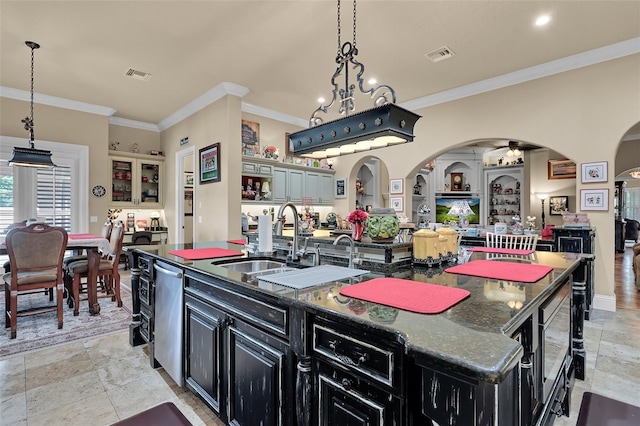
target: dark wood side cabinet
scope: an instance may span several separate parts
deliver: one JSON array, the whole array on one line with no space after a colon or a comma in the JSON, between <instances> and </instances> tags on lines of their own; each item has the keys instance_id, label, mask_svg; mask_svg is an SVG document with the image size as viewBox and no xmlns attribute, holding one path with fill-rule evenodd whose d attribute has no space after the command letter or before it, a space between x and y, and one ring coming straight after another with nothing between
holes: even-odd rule
<instances>
[{"instance_id":1,"label":"dark wood side cabinet","mask_svg":"<svg viewBox=\"0 0 640 426\"><path fill-rule=\"evenodd\" d=\"M552 228L556 251L563 252L595 254L595 241L596 233L595 228L576 228L575 227L556 227ZM594 265L595 257L591 257L587 262L587 267L579 269L575 276L575 281L586 282L585 319L588 320L590 316L590 312L594 294ZM582 272L587 276L581 276Z\"/></svg>"},{"instance_id":2,"label":"dark wood side cabinet","mask_svg":"<svg viewBox=\"0 0 640 426\"><path fill-rule=\"evenodd\" d=\"M294 424L294 405L295 383L293 358L288 343L289 309L266 300L259 300L233 289L225 282L187 271L185 276L186 330L185 378L187 387L201 397L228 425L255 425L259 418L259 424L266 426Z\"/></svg>"}]
</instances>

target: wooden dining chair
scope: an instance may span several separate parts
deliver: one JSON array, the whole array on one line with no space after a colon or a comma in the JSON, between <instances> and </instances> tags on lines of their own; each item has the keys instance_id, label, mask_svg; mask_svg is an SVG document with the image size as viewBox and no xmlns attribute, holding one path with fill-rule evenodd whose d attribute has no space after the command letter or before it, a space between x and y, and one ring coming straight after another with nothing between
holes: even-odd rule
<instances>
[{"instance_id":1,"label":"wooden dining chair","mask_svg":"<svg viewBox=\"0 0 640 426\"><path fill-rule=\"evenodd\" d=\"M63 281L62 262L68 239L68 233L61 227L52 227L42 223L37 223L29 226L11 229L6 237L6 245L10 263L10 272L3 275L5 294L5 328L11 328L11 339L16 338L17 334L17 317L35 314L57 310L58 328L63 328ZM56 306L39 307L18 311L18 296L43 290L56 289Z\"/></svg>"},{"instance_id":2,"label":"wooden dining chair","mask_svg":"<svg viewBox=\"0 0 640 426\"><path fill-rule=\"evenodd\" d=\"M119 260L125 231L122 221L117 221L113 226L109 240L110 242L111 252L103 256L100 260L97 273L98 283L100 294L97 295L98 298L110 298L116 302L118 307L122 307L122 301L120 291L120 275L118 269ZM65 272L65 284L68 294L68 306L74 309L74 316L79 315L80 295L87 293L88 260L84 259L69 263L66 267ZM92 290L98 292L98 287Z\"/></svg>"},{"instance_id":3,"label":"wooden dining chair","mask_svg":"<svg viewBox=\"0 0 640 426\"><path fill-rule=\"evenodd\" d=\"M486 247L526 250L535 250L538 237L538 234L524 234L520 235L512 234L498 234L490 232L486 232Z\"/></svg>"}]
</instances>

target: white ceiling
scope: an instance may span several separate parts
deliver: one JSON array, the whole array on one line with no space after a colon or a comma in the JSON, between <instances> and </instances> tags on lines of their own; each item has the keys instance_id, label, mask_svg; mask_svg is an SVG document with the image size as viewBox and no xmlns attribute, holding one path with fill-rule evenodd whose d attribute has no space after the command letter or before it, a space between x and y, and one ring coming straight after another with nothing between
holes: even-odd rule
<instances>
[{"instance_id":1,"label":"white ceiling","mask_svg":"<svg viewBox=\"0 0 640 426\"><path fill-rule=\"evenodd\" d=\"M307 121L320 95L330 99L330 79L334 71L337 47L336 0L240 1L1 1L0 6L0 41L1 50L0 87L29 91L30 52L23 41L34 40L43 46L35 52L35 92L114 109L114 117L157 124L221 83L230 82L249 89L242 102ZM613 52L618 42L640 51L640 1L388 1L360 0L357 5L357 28L358 60L365 65L365 78L373 77L395 89L400 104L420 103L427 96L600 48ZM352 41L352 2L342 0L342 41ZM451 59L437 63L430 62L424 54L446 45L457 54ZM129 67L152 74L149 81L139 81L123 76ZM533 27L533 20L541 13L550 13L554 18L546 28ZM373 105L358 105L358 111Z\"/></svg>"}]
</instances>

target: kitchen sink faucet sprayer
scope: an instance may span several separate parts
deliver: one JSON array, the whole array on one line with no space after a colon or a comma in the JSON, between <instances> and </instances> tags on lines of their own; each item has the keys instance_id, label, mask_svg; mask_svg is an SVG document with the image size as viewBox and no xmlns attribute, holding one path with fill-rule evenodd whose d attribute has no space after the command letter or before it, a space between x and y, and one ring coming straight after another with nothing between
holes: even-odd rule
<instances>
[{"instance_id":1,"label":"kitchen sink faucet sprayer","mask_svg":"<svg viewBox=\"0 0 640 426\"><path fill-rule=\"evenodd\" d=\"M291 256L291 261L299 261L299 255L298 237L299 229L299 219L297 210L294 204L290 202L286 202L280 206L277 216L277 221L275 231L275 235L282 236L283 222L283 212L286 207L290 207L293 212L294 220L294 229L293 242Z\"/></svg>"},{"instance_id":2,"label":"kitchen sink faucet sprayer","mask_svg":"<svg viewBox=\"0 0 640 426\"><path fill-rule=\"evenodd\" d=\"M354 268L355 247L355 243L352 237L348 235L344 234L341 234L334 240L333 245L337 245L337 244L340 240L345 238L349 240L350 242L349 262L348 267L350 268Z\"/></svg>"}]
</instances>

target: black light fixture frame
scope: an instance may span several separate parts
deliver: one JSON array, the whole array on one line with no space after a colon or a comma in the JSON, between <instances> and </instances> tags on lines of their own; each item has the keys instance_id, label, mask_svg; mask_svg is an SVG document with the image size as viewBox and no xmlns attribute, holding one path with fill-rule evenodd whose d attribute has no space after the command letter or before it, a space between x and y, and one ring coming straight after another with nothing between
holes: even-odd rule
<instances>
[{"instance_id":1,"label":"black light fixture frame","mask_svg":"<svg viewBox=\"0 0 640 426\"><path fill-rule=\"evenodd\" d=\"M356 1L353 2L353 42L341 43L340 0L338 0L338 47L336 59L337 67L331 79L333 97L330 102L317 108L312 114L309 123L309 128L289 135L289 149L294 155L311 156L315 153L344 145L391 135L401 142L410 142L414 140L413 128L420 116L395 104L396 100L395 92L390 86L382 85L365 90L363 76L365 66L356 60L358 52L356 45ZM357 86L361 93L372 97L374 108L350 115L355 109L355 100L354 95L356 84L349 84L349 71L350 67L356 74ZM325 123L319 113L326 113L337 101L339 105L339 114L344 117ZM344 88L340 88L336 80L344 73ZM321 153L321 157L335 156L340 154L328 155ZM372 148L388 146L383 144Z\"/></svg>"},{"instance_id":2,"label":"black light fixture frame","mask_svg":"<svg viewBox=\"0 0 640 426\"><path fill-rule=\"evenodd\" d=\"M52 168L56 167L51 158L52 154L50 151L37 149L35 148L34 125L33 113L34 107L34 50L40 48L40 44L30 41L25 41L25 43L31 50L31 81L30 92L31 96L30 101L30 116L23 119L24 127L29 133L29 148L19 147L14 147L13 154L11 160L7 163L11 166L31 167L40 168Z\"/></svg>"}]
</instances>

